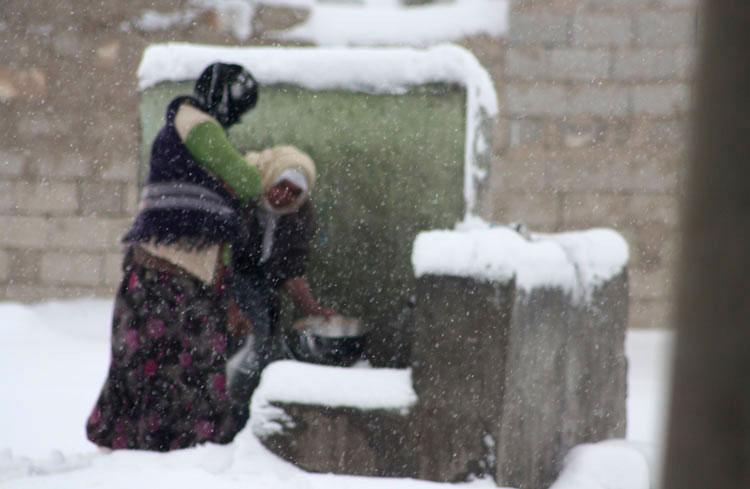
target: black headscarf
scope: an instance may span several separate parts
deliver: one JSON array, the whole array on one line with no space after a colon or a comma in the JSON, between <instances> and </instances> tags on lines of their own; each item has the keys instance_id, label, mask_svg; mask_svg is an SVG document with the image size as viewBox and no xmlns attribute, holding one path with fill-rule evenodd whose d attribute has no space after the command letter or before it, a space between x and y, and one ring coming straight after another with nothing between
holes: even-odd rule
<instances>
[{"instance_id":1,"label":"black headscarf","mask_svg":"<svg viewBox=\"0 0 750 489\"><path fill-rule=\"evenodd\" d=\"M256 104L258 96L258 83L251 74L240 66L235 64L213 63L206 68L196 82L194 91L197 99L203 109L217 119L222 126L227 128L239 121L242 114L253 108Z\"/></svg>"}]
</instances>

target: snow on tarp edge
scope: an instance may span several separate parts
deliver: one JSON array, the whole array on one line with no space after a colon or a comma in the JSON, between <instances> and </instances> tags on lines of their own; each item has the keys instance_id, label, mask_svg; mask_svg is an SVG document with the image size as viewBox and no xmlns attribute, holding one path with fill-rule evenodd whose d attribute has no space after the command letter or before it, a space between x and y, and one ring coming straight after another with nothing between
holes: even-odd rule
<instances>
[{"instance_id":1,"label":"snow on tarp edge","mask_svg":"<svg viewBox=\"0 0 750 489\"><path fill-rule=\"evenodd\" d=\"M234 47L203 45L184 43L165 43L151 45L145 49L138 71L139 90L144 90L161 82L195 80L209 63L220 61L239 64L245 67L263 84L293 83L311 90L344 89L369 93L403 93L411 87L429 83L445 82L458 84L466 88L470 98L474 98L481 110L492 117L498 113L497 96L490 76L469 51L455 44L442 44L426 49L404 48L322 48Z\"/></svg>"}]
</instances>

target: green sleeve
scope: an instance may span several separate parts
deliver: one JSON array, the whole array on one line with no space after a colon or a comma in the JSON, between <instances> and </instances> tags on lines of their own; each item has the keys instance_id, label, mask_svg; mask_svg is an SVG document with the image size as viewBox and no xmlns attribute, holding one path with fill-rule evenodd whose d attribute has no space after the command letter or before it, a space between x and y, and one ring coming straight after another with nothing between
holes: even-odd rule
<instances>
[{"instance_id":1,"label":"green sleeve","mask_svg":"<svg viewBox=\"0 0 750 489\"><path fill-rule=\"evenodd\" d=\"M197 162L230 186L241 200L245 202L261 194L261 184L260 173L258 169L249 165L242 156L234 147L229 140L225 132L217 123L206 121L195 126L189 133L185 141L186 146Z\"/></svg>"}]
</instances>

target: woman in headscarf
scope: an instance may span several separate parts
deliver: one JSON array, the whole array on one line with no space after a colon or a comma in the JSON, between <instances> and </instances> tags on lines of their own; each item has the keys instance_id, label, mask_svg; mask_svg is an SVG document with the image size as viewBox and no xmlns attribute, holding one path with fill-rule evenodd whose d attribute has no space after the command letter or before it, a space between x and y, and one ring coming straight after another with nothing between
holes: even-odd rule
<instances>
[{"instance_id":1,"label":"woman in headscarf","mask_svg":"<svg viewBox=\"0 0 750 489\"><path fill-rule=\"evenodd\" d=\"M231 299L225 285L228 279L230 244L238 238L239 220L237 208L261 194L261 172L248 164L227 139L226 130L257 102L257 84L251 75L238 65L215 63L206 68L195 85L194 95L177 97L167 106L166 123L153 142L148 179L143 190L139 212L124 240L126 250L123 266L124 276L115 300L112 327L111 367L99 398L87 422L88 439L100 446L115 449L142 449L163 451L191 446L204 442L229 443L248 419L248 405L231 401L226 385L226 362L245 332L233 335L229 322Z\"/></svg>"},{"instance_id":2,"label":"woman in headscarf","mask_svg":"<svg viewBox=\"0 0 750 489\"><path fill-rule=\"evenodd\" d=\"M261 372L271 360L272 342L280 317L280 292L284 292L303 315L332 317L337 312L320 304L315 298L305 277L306 263L314 230L313 208L309 198L315 184L316 176L315 164L309 155L292 146L278 146L258 153L252 152L245 155L250 166L260 170L262 187L261 197L248 203L242 213L240 237L234 247L233 260L233 288L239 307L253 326L240 353L233 359L228 372L230 394L239 402L248 402L259 381Z\"/></svg>"}]
</instances>

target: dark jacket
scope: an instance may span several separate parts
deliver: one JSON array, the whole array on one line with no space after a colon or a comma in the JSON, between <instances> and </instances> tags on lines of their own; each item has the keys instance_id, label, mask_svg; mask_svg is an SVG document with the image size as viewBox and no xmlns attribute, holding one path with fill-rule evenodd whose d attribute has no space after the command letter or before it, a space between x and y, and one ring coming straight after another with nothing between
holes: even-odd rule
<instances>
[{"instance_id":1,"label":"dark jacket","mask_svg":"<svg viewBox=\"0 0 750 489\"><path fill-rule=\"evenodd\" d=\"M258 215L261 211L257 203L253 203L241 211L239 238L233 246L233 268L235 272L252 279L257 285L267 287L275 291L289 278L304 275L312 237L315 229L313 206L308 200L297 212L279 216L275 230L272 250L269 258L261 264L264 229L263 219Z\"/></svg>"}]
</instances>

